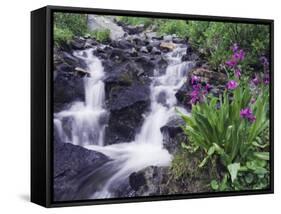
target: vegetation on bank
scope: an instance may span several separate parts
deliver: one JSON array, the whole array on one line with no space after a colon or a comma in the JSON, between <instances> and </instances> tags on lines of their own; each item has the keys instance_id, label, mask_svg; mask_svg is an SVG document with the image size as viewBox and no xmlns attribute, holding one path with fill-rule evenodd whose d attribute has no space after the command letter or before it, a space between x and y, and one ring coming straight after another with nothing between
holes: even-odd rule
<instances>
[{"instance_id":1,"label":"vegetation on bank","mask_svg":"<svg viewBox=\"0 0 281 214\"><path fill-rule=\"evenodd\" d=\"M193 89L190 102L192 106L191 115L187 116L178 111L185 122L183 129L189 140L181 144L179 153L175 155L171 169L171 175L173 179L187 180L194 176L200 177L204 170L211 170L206 184L215 191L243 190L268 188L269 182L269 85L270 82L268 57L270 49L269 44L269 26L265 25L198 21L175 20L131 17L117 17L117 20L128 25L138 25L143 24L146 29L154 31L161 35L169 35L174 34L179 37L187 39L190 44L208 64L212 70L225 73L228 78L228 82L223 92L218 96L214 96L210 91L213 86L202 81L198 76L193 76L190 83ZM87 28L87 16L79 14L64 14L56 13L54 19L54 41L56 46L68 43L76 36L83 36L87 35L94 38L101 43L109 39L109 30L89 32Z\"/></svg>"},{"instance_id":2,"label":"vegetation on bank","mask_svg":"<svg viewBox=\"0 0 281 214\"><path fill-rule=\"evenodd\" d=\"M246 54L243 49L240 49L236 43L231 47L232 56L225 63L229 76L229 80L223 93L217 97L208 92L212 86L201 81L199 77L193 76L190 83L193 88L190 101L192 105L191 117L178 112L186 124L182 127L189 140L188 144L182 143L182 149L192 153L199 151L205 153L204 157L198 167L203 168L207 162L217 163L221 166L217 176L214 176L210 183L211 188L218 191L260 189L268 188L269 182L269 95L269 63L265 57L260 57L260 62L263 67L263 72L258 73L252 78L241 70L241 66L244 62ZM180 164L176 161L175 165Z\"/></svg>"},{"instance_id":3,"label":"vegetation on bank","mask_svg":"<svg viewBox=\"0 0 281 214\"><path fill-rule=\"evenodd\" d=\"M224 71L224 63L231 54L229 48L232 44L237 43L248 53L242 65L241 66L250 73L258 63L258 56L269 56L269 26L267 25L232 23L221 22L199 21L176 20L168 19L162 19L134 17L118 17L118 20L129 25L138 25L143 24L147 29L151 28L160 35L170 35L174 34L182 38L186 38L195 50L199 51L201 57L205 58L212 69L219 71Z\"/></svg>"},{"instance_id":4,"label":"vegetation on bank","mask_svg":"<svg viewBox=\"0 0 281 214\"><path fill-rule=\"evenodd\" d=\"M85 14L63 13L55 13L54 16L54 44L58 47L64 44L68 44L74 37L83 36L88 36L94 38L98 41L101 42L105 42L109 40L110 31L107 29L96 31L89 31L87 25L87 15Z\"/></svg>"}]
</instances>

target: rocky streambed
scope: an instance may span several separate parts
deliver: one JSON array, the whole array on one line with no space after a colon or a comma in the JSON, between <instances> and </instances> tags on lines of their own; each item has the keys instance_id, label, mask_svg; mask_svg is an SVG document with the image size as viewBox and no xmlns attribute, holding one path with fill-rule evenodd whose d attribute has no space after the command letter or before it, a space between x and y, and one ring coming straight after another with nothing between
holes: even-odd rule
<instances>
[{"instance_id":1,"label":"rocky streambed","mask_svg":"<svg viewBox=\"0 0 281 214\"><path fill-rule=\"evenodd\" d=\"M142 26L121 26L125 33L116 39L101 43L90 37L77 37L69 44L54 50L54 126L54 197L55 201L91 199L187 193L195 190L187 186L183 192L182 183L169 180L169 169L173 156L177 153L181 142L186 142L187 138L180 128L183 122L175 113L175 107L187 112L190 110L189 95L191 88L188 81L193 73L204 78L206 82L217 82L216 86L212 89L215 94L224 83L225 77L202 66L202 62L186 41L173 35L159 36L155 33L146 31ZM206 187L198 184L195 191L204 191Z\"/></svg>"}]
</instances>

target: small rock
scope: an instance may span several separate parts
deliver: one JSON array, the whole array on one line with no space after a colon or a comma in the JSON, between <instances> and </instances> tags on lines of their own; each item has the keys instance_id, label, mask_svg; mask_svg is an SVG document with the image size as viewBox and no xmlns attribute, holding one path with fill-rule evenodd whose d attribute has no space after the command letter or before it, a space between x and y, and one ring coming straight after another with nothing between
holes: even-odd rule
<instances>
[{"instance_id":1,"label":"small rock","mask_svg":"<svg viewBox=\"0 0 281 214\"><path fill-rule=\"evenodd\" d=\"M160 48L161 48L165 50L171 51L175 49L176 47L176 45L172 43L168 42L163 42L160 44Z\"/></svg>"},{"instance_id":2,"label":"small rock","mask_svg":"<svg viewBox=\"0 0 281 214\"><path fill-rule=\"evenodd\" d=\"M147 48L143 46L144 47L141 47L140 51L144 53L148 53L149 52Z\"/></svg>"},{"instance_id":3,"label":"small rock","mask_svg":"<svg viewBox=\"0 0 281 214\"><path fill-rule=\"evenodd\" d=\"M161 51L155 47L153 47L151 51L151 53L157 55L161 55Z\"/></svg>"},{"instance_id":4,"label":"small rock","mask_svg":"<svg viewBox=\"0 0 281 214\"><path fill-rule=\"evenodd\" d=\"M78 67L76 67L75 70L77 74L78 75L84 77L84 76L89 77L90 76L89 72L82 68Z\"/></svg>"}]
</instances>

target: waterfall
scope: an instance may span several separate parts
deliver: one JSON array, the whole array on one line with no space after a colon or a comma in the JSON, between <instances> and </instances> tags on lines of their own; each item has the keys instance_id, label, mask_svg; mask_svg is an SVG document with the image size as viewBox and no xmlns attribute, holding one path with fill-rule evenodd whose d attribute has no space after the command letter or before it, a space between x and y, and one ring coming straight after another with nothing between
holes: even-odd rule
<instances>
[{"instance_id":1,"label":"waterfall","mask_svg":"<svg viewBox=\"0 0 281 214\"><path fill-rule=\"evenodd\" d=\"M86 97L85 102L76 102L67 110L55 114L55 122L60 136L65 138L65 134L63 134L63 128L60 121L66 118L71 118L72 130L70 143L80 145L88 149L97 151L102 153L109 157L112 161L110 161L83 179L83 185L77 198L81 199L81 195L87 190L90 185L94 185L96 179L101 175L107 175L94 193L89 198L95 199L100 198L115 198L114 191L128 178L131 173L136 172L150 166L169 166L173 157L163 146L163 137L160 129L174 117L176 116L175 109L177 106L177 100L175 94L182 86L185 81L185 77L188 71L193 66L193 62L182 62L181 57L186 51L186 47L182 47L180 44L173 51L166 54L168 62L168 66L164 74L159 75L157 69L154 73L150 87L150 94L151 104L150 109L146 114L140 131L135 137L134 142L126 142L105 146L103 144L104 129L106 124L106 117L108 113L104 107L104 84L103 80L104 74L102 65L99 59L92 55L92 50L77 52L76 56L84 59L88 66L89 78L85 78L85 91Z\"/></svg>"},{"instance_id":2,"label":"waterfall","mask_svg":"<svg viewBox=\"0 0 281 214\"><path fill-rule=\"evenodd\" d=\"M106 123L105 124L107 113L104 108L105 92L103 79L104 77L104 73L102 64L100 60L92 54L93 49L89 49L85 51L79 51L74 53L75 56L84 60L88 66L86 70L90 77L85 77L84 81L85 91L85 102L77 102L73 103L69 109L65 110L54 115L55 120L55 124L59 124L59 128L57 131L59 132L59 136L65 136L60 140L64 141L66 134L62 133L63 129L61 124L63 120L67 119L71 121L71 143L83 146L83 145L94 144L102 146L103 144L104 131Z\"/></svg>"}]
</instances>

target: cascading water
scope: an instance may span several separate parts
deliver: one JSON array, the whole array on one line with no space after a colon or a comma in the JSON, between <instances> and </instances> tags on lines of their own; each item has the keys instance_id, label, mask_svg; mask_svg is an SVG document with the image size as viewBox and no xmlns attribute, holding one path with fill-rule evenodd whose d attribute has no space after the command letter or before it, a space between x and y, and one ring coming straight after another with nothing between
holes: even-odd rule
<instances>
[{"instance_id":1,"label":"cascading water","mask_svg":"<svg viewBox=\"0 0 281 214\"><path fill-rule=\"evenodd\" d=\"M107 113L104 107L105 92L103 79L104 75L103 67L100 60L92 55L92 48L87 50L74 53L75 56L85 61L88 66L86 70L90 77L84 79L85 93L85 102L76 102L72 105L70 109L60 112L54 115L55 124L58 129L59 137L63 137L62 141L69 141L76 145L81 145L96 144L102 146L105 126L105 120ZM61 122L65 119L71 120L71 136L70 140L66 140L68 136L63 132Z\"/></svg>"},{"instance_id":2,"label":"cascading water","mask_svg":"<svg viewBox=\"0 0 281 214\"><path fill-rule=\"evenodd\" d=\"M98 58L94 57L91 50L77 53L76 56L84 59L88 66L87 70L90 74L90 78L85 78L85 87L86 99L85 103L78 102L73 104L70 109L56 114L54 123L61 138L66 139L66 135L62 127L61 121L65 118L72 118L72 133L70 143L81 145L88 149L94 150L102 153L112 159L100 168L80 179L81 187L79 192L77 198L81 198L85 197L95 199L100 198L109 198L116 197L115 192L128 178L131 173L136 172L150 166L169 166L172 158L168 151L163 146L163 137L160 129L171 119L176 116L175 109L177 105L177 100L175 94L184 83L186 74L193 65L193 62L181 62L181 58L187 48L178 46L174 50L166 55L168 62L168 66L165 73L160 76L156 70L150 87L150 95L151 103L150 110L145 116L143 124L140 131L135 137L134 142L126 142L107 146L103 146L103 139L105 124L103 121L107 114L104 108L104 86L103 79L104 75L102 65ZM96 185L94 189L93 194L89 197L89 187Z\"/></svg>"}]
</instances>

